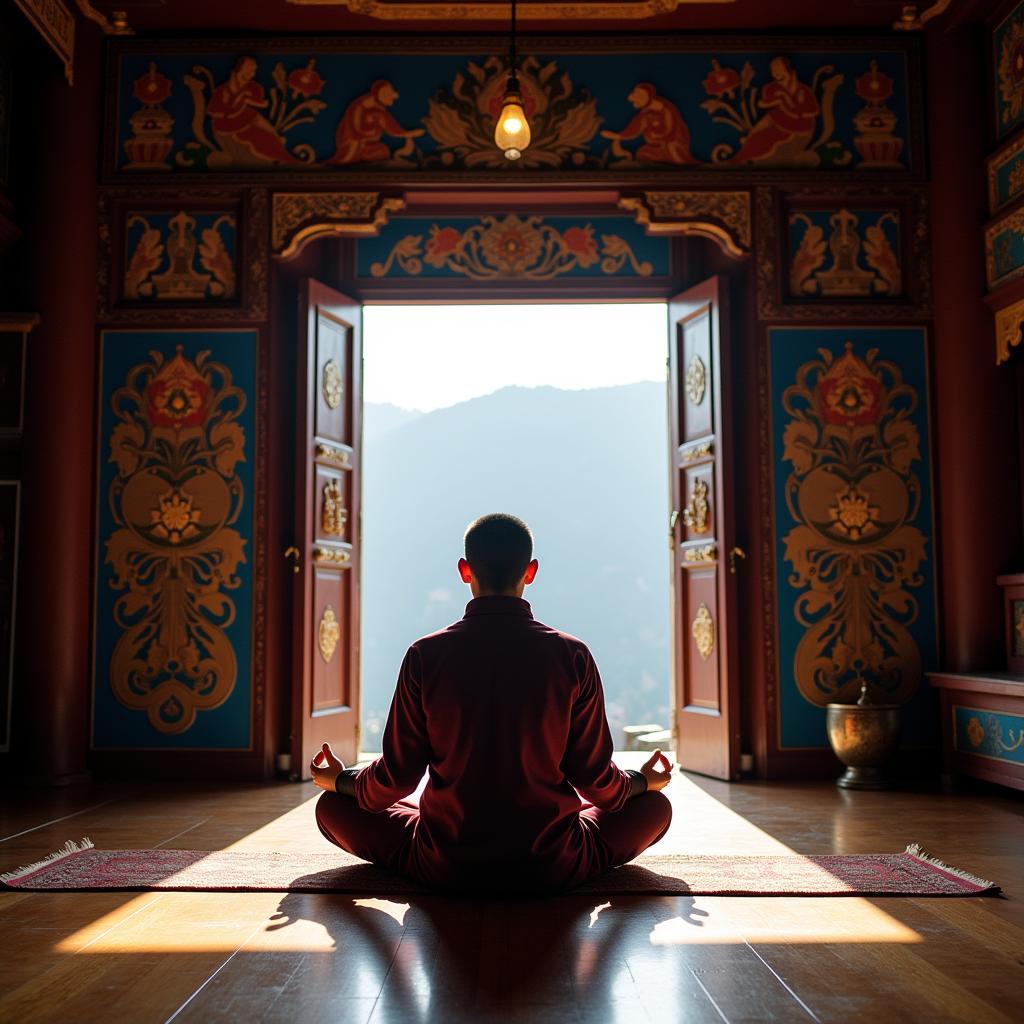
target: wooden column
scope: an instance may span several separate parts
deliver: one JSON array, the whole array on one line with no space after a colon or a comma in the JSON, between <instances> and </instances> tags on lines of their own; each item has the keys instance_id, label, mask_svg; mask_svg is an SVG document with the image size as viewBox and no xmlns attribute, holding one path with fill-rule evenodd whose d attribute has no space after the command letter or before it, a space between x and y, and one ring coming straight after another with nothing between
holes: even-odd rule
<instances>
[{"instance_id":1,"label":"wooden column","mask_svg":"<svg viewBox=\"0 0 1024 1024\"><path fill-rule=\"evenodd\" d=\"M1018 478L1013 399L1014 373L995 365L992 317L981 301L984 285L980 226L985 219L983 168L989 108L985 88L985 42L979 27L969 25L947 32L941 25L928 32L926 46L927 107L932 181L930 191L935 308L933 423L936 446L937 541L944 668L954 671L999 667L1003 658L1001 596L995 581L997 574L1011 570L1021 554L1020 482Z\"/></svg>"},{"instance_id":2,"label":"wooden column","mask_svg":"<svg viewBox=\"0 0 1024 1024\"><path fill-rule=\"evenodd\" d=\"M90 719L91 567L94 538L94 491L97 347L95 320L97 172L100 129L100 33L80 24L73 87L68 86L58 65L41 70L34 87L36 139L13 158L32 160L35 181L28 222L33 307L40 312L40 323L28 352L26 388L24 515L13 750L27 775L54 784L71 782L85 774Z\"/></svg>"}]
</instances>

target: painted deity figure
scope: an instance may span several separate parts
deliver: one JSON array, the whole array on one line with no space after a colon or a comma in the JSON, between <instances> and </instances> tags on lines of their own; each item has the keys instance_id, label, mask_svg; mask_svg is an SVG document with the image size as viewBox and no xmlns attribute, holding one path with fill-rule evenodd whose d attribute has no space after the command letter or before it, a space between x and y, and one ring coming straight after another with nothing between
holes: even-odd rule
<instances>
[{"instance_id":1,"label":"painted deity figure","mask_svg":"<svg viewBox=\"0 0 1024 1024\"><path fill-rule=\"evenodd\" d=\"M425 129L405 129L388 110L400 96L389 80L375 81L368 92L352 101L347 108L336 130L336 151L326 162L332 164L376 163L407 157L412 151L415 139L424 134ZM393 152L382 140L384 135L405 140L403 144Z\"/></svg>"},{"instance_id":2,"label":"painted deity figure","mask_svg":"<svg viewBox=\"0 0 1024 1024\"><path fill-rule=\"evenodd\" d=\"M658 95L654 86L648 83L638 83L627 98L638 111L622 131L601 130L601 136L612 140L611 153L623 162L657 163L681 165L697 163L690 151L690 137L688 128L678 108L670 101ZM622 146L622 142L642 138L643 142L634 155Z\"/></svg>"},{"instance_id":3,"label":"painted deity figure","mask_svg":"<svg viewBox=\"0 0 1024 1024\"><path fill-rule=\"evenodd\" d=\"M226 82L213 89L206 111L209 116L212 135L223 152L211 154L210 164L290 163L300 162L287 150L283 138L261 112L269 106L263 87L254 80L257 68L256 62L252 57L244 56L237 61Z\"/></svg>"},{"instance_id":4,"label":"painted deity figure","mask_svg":"<svg viewBox=\"0 0 1024 1024\"><path fill-rule=\"evenodd\" d=\"M822 109L811 86L800 82L790 59L784 56L776 56L770 63L771 81L764 86L758 104L766 112L754 125L743 141L740 149L730 161L736 163L789 163L805 152L812 139Z\"/></svg>"}]
</instances>

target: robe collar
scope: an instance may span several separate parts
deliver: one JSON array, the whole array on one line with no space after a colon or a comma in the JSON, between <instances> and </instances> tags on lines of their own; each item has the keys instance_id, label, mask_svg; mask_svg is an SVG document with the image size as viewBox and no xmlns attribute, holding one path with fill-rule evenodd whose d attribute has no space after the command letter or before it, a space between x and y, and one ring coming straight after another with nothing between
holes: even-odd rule
<instances>
[{"instance_id":1,"label":"robe collar","mask_svg":"<svg viewBox=\"0 0 1024 1024\"><path fill-rule=\"evenodd\" d=\"M501 595L488 595L471 599L467 604L465 613L466 617L483 614L507 614L533 618L530 603L521 598Z\"/></svg>"}]
</instances>

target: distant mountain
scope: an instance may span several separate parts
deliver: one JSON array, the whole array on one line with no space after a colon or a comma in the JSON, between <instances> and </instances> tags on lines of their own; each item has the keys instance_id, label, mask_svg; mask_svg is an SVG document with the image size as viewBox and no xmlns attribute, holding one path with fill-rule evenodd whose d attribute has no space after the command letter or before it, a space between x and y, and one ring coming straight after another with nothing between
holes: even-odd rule
<instances>
[{"instance_id":1,"label":"distant mountain","mask_svg":"<svg viewBox=\"0 0 1024 1024\"><path fill-rule=\"evenodd\" d=\"M410 642L461 617L470 594L455 570L466 525L480 514L504 510L523 517L533 529L540 572L526 592L537 618L586 640L602 673L614 739L619 745L622 725L641 722L669 723L669 578L666 412L665 385L652 382L581 391L514 387L430 413L366 440L364 461L362 647L363 747L377 748L404 651Z\"/></svg>"},{"instance_id":2,"label":"distant mountain","mask_svg":"<svg viewBox=\"0 0 1024 1024\"><path fill-rule=\"evenodd\" d=\"M420 411L407 409L388 403L363 403L363 436L364 444L375 442L387 433L400 427L423 415Z\"/></svg>"}]
</instances>

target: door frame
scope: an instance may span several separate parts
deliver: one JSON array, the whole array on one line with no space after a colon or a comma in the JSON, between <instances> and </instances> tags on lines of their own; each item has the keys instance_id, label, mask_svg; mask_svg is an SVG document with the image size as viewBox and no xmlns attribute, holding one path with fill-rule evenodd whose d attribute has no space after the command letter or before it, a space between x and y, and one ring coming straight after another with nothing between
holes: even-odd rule
<instances>
[{"instance_id":1,"label":"door frame","mask_svg":"<svg viewBox=\"0 0 1024 1024\"><path fill-rule=\"evenodd\" d=\"M537 282L406 280L370 281L356 277L355 241L360 237L377 232L358 225L349 230L332 221L304 225L302 242L274 260L275 293L286 302L290 290L300 276L316 276L365 305L594 303L667 302L674 295L713 274L729 279L733 309L739 301L745 307L735 320L743 325L743 336L736 339L736 349L753 354L753 339L746 325L753 324L753 271L749 243L741 250L733 233L698 217L660 225L648 214L647 233L668 235L671 247L671 274L656 281L608 280L582 282L568 278ZM410 216L470 216L526 212L548 216L623 216L622 193L605 191L567 201L566 193L531 190L497 193L471 188L461 193L434 193L426 205L410 196L394 219ZM749 696L744 686L740 691L740 714L744 727L743 749L757 742L747 735L749 725L755 724L755 732L765 732L763 723L750 723ZM674 732L676 717L676 659L670 649L669 679L671 723ZM757 394L748 387L741 401L746 407ZM288 418L278 415L271 420L285 427ZM740 672L737 660L731 658L732 671ZM666 437L666 458L670 453L670 440ZM665 520L671 510L671 491ZM736 617L745 620L745 611Z\"/></svg>"}]
</instances>

